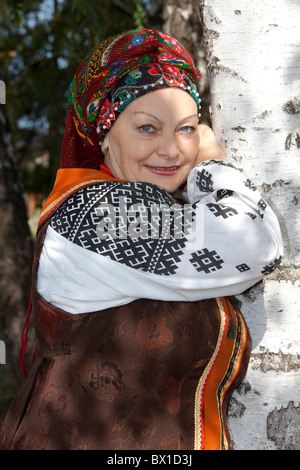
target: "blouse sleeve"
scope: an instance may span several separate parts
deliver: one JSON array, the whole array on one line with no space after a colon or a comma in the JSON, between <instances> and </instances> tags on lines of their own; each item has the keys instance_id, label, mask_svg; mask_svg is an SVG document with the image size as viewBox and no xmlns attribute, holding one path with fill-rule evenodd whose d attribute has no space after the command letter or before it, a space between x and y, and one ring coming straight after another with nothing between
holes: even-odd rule
<instances>
[{"instance_id":1,"label":"blouse sleeve","mask_svg":"<svg viewBox=\"0 0 300 470\"><path fill-rule=\"evenodd\" d=\"M108 182L83 188L69 198L51 219L41 256L38 277L38 289L41 295L51 303L72 313L79 313L99 310L127 303L138 298L191 301L242 293L276 268L280 262L283 251L280 227L274 212L251 181L229 163L218 160L207 160L193 169L189 175L184 206L180 205L165 191L157 186L143 183Z\"/></svg>"}]
</instances>

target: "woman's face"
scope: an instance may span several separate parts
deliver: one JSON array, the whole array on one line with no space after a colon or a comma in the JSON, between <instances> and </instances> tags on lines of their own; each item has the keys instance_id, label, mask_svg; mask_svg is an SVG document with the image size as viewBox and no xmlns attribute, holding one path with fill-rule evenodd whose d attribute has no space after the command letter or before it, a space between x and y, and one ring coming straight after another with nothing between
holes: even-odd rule
<instances>
[{"instance_id":1,"label":"woman's face","mask_svg":"<svg viewBox=\"0 0 300 470\"><path fill-rule=\"evenodd\" d=\"M151 92L131 102L119 116L104 140L104 145L108 150L110 158L104 161L116 178L122 179L132 182L145 182L155 184L170 192L174 192L185 182L189 173L193 167L197 156L199 144L198 119L197 105L191 96L185 91L175 88L166 88Z\"/></svg>"}]
</instances>

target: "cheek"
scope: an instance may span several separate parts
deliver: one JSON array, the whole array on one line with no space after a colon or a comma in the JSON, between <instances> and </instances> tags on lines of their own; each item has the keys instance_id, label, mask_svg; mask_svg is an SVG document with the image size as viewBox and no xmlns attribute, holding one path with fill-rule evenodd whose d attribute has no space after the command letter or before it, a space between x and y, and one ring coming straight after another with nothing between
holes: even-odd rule
<instances>
[{"instance_id":1,"label":"cheek","mask_svg":"<svg viewBox=\"0 0 300 470\"><path fill-rule=\"evenodd\" d=\"M132 139L131 142L127 141L127 144L122 146L122 150L119 155L119 163L124 175L126 176L126 179L130 180L133 178L138 178L138 176L143 164L147 157L147 147L143 144L139 143Z\"/></svg>"},{"instance_id":2,"label":"cheek","mask_svg":"<svg viewBox=\"0 0 300 470\"><path fill-rule=\"evenodd\" d=\"M130 150L128 147L127 154L127 160L131 162L133 164L137 164L141 163L145 160L154 152L155 148L152 142L142 141L142 142L137 139L133 139L131 144L130 145Z\"/></svg>"},{"instance_id":3,"label":"cheek","mask_svg":"<svg viewBox=\"0 0 300 470\"><path fill-rule=\"evenodd\" d=\"M199 144L199 139L191 139L193 140L183 142L183 147L184 153L186 160L186 162L192 164L194 163L196 159L198 154Z\"/></svg>"}]
</instances>

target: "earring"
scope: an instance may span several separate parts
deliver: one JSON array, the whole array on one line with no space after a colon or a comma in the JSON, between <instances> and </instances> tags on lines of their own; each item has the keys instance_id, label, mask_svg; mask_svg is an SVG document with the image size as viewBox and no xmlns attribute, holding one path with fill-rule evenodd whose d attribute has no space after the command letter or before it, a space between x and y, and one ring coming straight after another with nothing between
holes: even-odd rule
<instances>
[{"instance_id":1,"label":"earring","mask_svg":"<svg viewBox=\"0 0 300 470\"><path fill-rule=\"evenodd\" d=\"M109 160L110 158L109 152L109 148L107 147L106 149L104 146L104 142L101 142L101 149L105 157Z\"/></svg>"}]
</instances>

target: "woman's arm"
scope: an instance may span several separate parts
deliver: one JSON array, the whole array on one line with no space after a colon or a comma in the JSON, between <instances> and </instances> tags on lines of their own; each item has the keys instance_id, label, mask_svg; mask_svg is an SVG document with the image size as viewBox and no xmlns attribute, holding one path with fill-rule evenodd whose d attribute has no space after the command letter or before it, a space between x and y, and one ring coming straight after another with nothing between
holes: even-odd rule
<instances>
[{"instance_id":1,"label":"woman's arm","mask_svg":"<svg viewBox=\"0 0 300 470\"><path fill-rule=\"evenodd\" d=\"M206 125L202 124L198 126L200 138L200 142L198 156L195 163L195 166L204 161L210 159L217 159L227 161L226 156L222 148L218 143L215 135L211 128Z\"/></svg>"},{"instance_id":2,"label":"woman's arm","mask_svg":"<svg viewBox=\"0 0 300 470\"><path fill-rule=\"evenodd\" d=\"M191 301L242 293L276 268L282 256L282 243L280 229L276 216L253 183L237 169L223 159L209 159L202 162L191 171L188 180L185 205L181 208L166 191L154 185L143 183L110 182L98 184L83 188L66 201L51 219L41 257L38 278L38 290L45 299L72 314L99 310L127 303L138 298Z\"/></svg>"}]
</instances>

